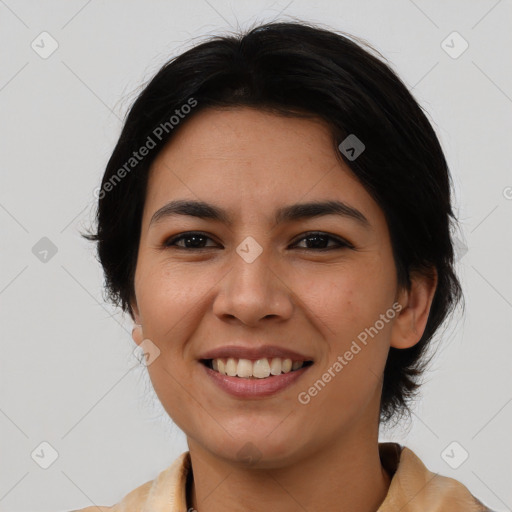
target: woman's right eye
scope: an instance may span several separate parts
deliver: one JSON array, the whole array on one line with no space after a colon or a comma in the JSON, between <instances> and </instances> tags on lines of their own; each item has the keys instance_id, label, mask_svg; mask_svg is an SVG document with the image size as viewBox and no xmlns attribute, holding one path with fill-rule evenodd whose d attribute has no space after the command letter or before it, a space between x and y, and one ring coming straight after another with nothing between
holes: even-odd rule
<instances>
[{"instance_id":1,"label":"woman's right eye","mask_svg":"<svg viewBox=\"0 0 512 512\"><path fill-rule=\"evenodd\" d=\"M203 240L213 240L204 233L198 232L189 232L176 236L172 237L165 241L164 244L165 247L169 247L174 246L181 249L194 249L211 248L209 247L204 247ZM182 241L184 242L185 246L181 245L177 245L177 243Z\"/></svg>"}]
</instances>

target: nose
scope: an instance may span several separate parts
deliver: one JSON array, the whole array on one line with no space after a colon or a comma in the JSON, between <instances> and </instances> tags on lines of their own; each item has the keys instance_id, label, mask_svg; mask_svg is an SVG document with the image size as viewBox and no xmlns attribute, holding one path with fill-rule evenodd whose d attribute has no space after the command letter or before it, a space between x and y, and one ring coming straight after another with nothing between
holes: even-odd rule
<instances>
[{"instance_id":1,"label":"nose","mask_svg":"<svg viewBox=\"0 0 512 512\"><path fill-rule=\"evenodd\" d=\"M213 305L213 311L216 316L223 320L239 321L248 326L256 326L264 319L269 319L273 318L277 321L283 321L290 318L294 309L293 295L290 284L286 282L286 277L276 264L272 264L264 255L265 251L252 262L245 261L238 253L233 253L233 265L231 269L219 283L219 289Z\"/></svg>"}]
</instances>

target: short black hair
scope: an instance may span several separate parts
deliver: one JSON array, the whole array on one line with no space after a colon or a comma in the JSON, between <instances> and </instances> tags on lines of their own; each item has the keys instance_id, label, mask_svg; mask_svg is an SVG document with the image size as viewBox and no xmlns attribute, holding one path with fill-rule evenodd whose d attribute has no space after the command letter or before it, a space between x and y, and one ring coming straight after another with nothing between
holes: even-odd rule
<instances>
[{"instance_id":1,"label":"short black hair","mask_svg":"<svg viewBox=\"0 0 512 512\"><path fill-rule=\"evenodd\" d=\"M104 270L107 299L133 317L130 304L134 297L134 280L144 203L150 166L159 152L181 126L202 109L249 107L281 115L319 118L328 123L332 133L333 149L383 210L389 228L399 287L409 288L413 271L431 278L437 270L437 286L424 333L418 343L407 349L390 349L383 376L380 421L387 422L394 416L410 413L409 404L419 388L419 379L427 365L427 349L436 331L463 296L454 268L455 261L452 228L457 221L451 206L451 179L446 160L435 132L419 104L380 54L365 41L347 33L321 28L305 21L267 23L238 34L211 37L167 62L144 87L127 114L121 134L106 167L102 181L96 213L97 231L82 236L97 243L98 258ZM355 159L339 150L338 145L352 133L365 144L365 150ZM133 155L143 147L149 148L144 158Z\"/></svg>"}]
</instances>

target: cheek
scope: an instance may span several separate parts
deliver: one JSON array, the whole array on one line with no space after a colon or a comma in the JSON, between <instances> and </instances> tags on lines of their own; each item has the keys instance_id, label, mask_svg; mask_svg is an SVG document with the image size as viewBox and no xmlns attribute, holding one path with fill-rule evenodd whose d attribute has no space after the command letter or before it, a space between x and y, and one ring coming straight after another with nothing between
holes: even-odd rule
<instances>
[{"instance_id":1,"label":"cheek","mask_svg":"<svg viewBox=\"0 0 512 512\"><path fill-rule=\"evenodd\" d=\"M144 337L148 339L158 347L159 355L147 368L154 389L160 401L167 412L173 419L176 412L182 410L187 405L180 402L184 396L183 385L189 378L188 374L189 370L184 363L187 347L185 340L189 339L196 325L197 305L198 299L194 293L184 285L184 279L177 274L173 273L173 277L165 276L154 269L148 272L141 272L139 276L139 283L137 294L139 309L141 314L144 333Z\"/></svg>"},{"instance_id":2,"label":"cheek","mask_svg":"<svg viewBox=\"0 0 512 512\"><path fill-rule=\"evenodd\" d=\"M165 346L169 345L168 340L174 338L179 339L179 333L187 324L186 318L195 316L201 303L201 299L210 287L206 274L202 280L191 276L180 268L170 268L157 262L147 265L142 259L136 275L136 292L138 304L147 338L152 336L157 341L166 341Z\"/></svg>"},{"instance_id":3,"label":"cheek","mask_svg":"<svg viewBox=\"0 0 512 512\"><path fill-rule=\"evenodd\" d=\"M321 362L324 371L333 366L339 356L343 357L343 371L335 372L338 377L329 388L343 392L350 388L359 389L363 395L372 393L386 362L393 316L388 314L384 322L380 317L390 311L394 296L393 282L385 277L386 273L376 263L376 265L355 265L336 270L322 276L317 274L314 279L302 280L298 294L309 312L310 319L326 345L325 358ZM326 393L323 398L328 400L331 393ZM350 401L350 397L346 397L342 400Z\"/></svg>"},{"instance_id":4,"label":"cheek","mask_svg":"<svg viewBox=\"0 0 512 512\"><path fill-rule=\"evenodd\" d=\"M186 391L188 378L187 373L182 365L173 363L172 359L176 360L176 358L168 357L161 353L161 357L154 361L148 368L148 372L155 392L162 406L174 423L183 430L188 432L194 423L190 418L193 416L194 406L196 399L192 393Z\"/></svg>"},{"instance_id":5,"label":"cheek","mask_svg":"<svg viewBox=\"0 0 512 512\"><path fill-rule=\"evenodd\" d=\"M353 334L358 330L374 323L385 310L391 306L392 290L382 278L383 272L376 271L369 265L353 266L340 269L332 269L328 272L323 272L312 277L297 279L294 291L310 313L315 324L325 326L322 330L327 337L332 336Z\"/></svg>"},{"instance_id":6,"label":"cheek","mask_svg":"<svg viewBox=\"0 0 512 512\"><path fill-rule=\"evenodd\" d=\"M200 310L201 298L209 287L205 281L191 280L189 275L181 269L171 268L160 262L140 258L136 275L136 295L144 331L144 337L149 339L158 347L160 354L147 368L154 389L163 407L181 429L184 425L184 419L190 406L186 401L191 399L184 389L189 378L190 368L184 364L187 347L186 341L198 324L196 316L204 314Z\"/></svg>"}]
</instances>

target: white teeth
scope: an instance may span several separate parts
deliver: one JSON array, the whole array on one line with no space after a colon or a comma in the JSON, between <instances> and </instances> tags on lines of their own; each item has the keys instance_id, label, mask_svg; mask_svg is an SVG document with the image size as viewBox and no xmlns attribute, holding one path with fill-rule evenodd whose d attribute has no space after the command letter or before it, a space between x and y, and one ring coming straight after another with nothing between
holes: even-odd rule
<instances>
[{"instance_id":1,"label":"white teeth","mask_svg":"<svg viewBox=\"0 0 512 512\"><path fill-rule=\"evenodd\" d=\"M253 370L251 361L246 359L240 359L238 360L237 371L237 376L246 378L251 377Z\"/></svg>"},{"instance_id":2,"label":"white teeth","mask_svg":"<svg viewBox=\"0 0 512 512\"><path fill-rule=\"evenodd\" d=\"M282 363L282 371L283 373L287 373L291 371L292 367L292 360L290 359L284 359Z\"/></svg>"},{"instance_id":3,"label":"white teeth","mask_svg":"<svg viewBox=\"0 0 512 512\"><path fill-rule=\"evenodd\" d=\"M265 359L260 359L254 362L252 372L254 377L259 378L264 378L269 377L270 373L270 366L268 361L265 357Z\"/></svg>"},{"instance_id":4,"label":"white teeth","mask_svg":"<svg viewBox=\"0 0 512 512\"><path fill-rule=\"evenodd\" d=\"M235 359L233 358L228 358L226 363L225 370L227 375L230 376L236 376L237 372L237 363Z\"/></svg>"},{"instance_id":5,"label":"white teeth","mask_svg":"<svg viewBox=\"0 0 512 512\"><path fill-rule=\"evenodd\" d=\"M281 359L279 358L273 358L270 365L270 373L273 375L280 375L281 373L281 366L282 368Z\"/></svg>"},{"instance_id":6,"label":"white teeth","mask_svg":"<svg viewBox=\"0 0 512 512\"><path fill-rule=\"evenodd\" d=\"M243 359L227 358L229 359L216 359L212 360L212 369L224 375L233 376L237 376L243 378L256 378L260 379L267 378L271 375L275 376L295 370L300 369L303 365L305 361L293 361L288 358L284 359L278 358L264 358L254 361Z\"/></svg>"}]
</instances>

